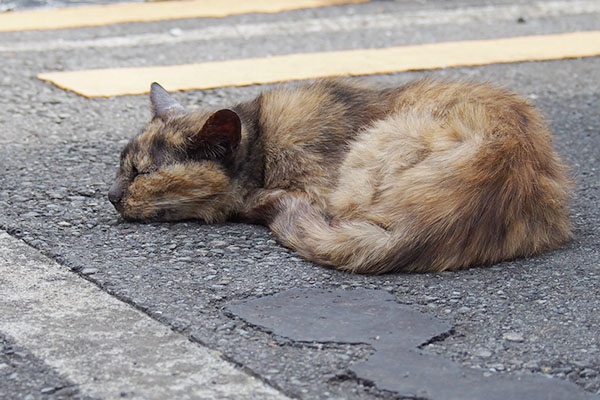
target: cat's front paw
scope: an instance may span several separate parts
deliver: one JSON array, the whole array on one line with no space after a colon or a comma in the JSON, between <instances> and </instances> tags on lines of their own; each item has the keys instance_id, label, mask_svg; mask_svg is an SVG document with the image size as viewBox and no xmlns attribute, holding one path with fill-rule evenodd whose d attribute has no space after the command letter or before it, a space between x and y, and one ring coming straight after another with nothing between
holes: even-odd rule
<instances>
[{"instance_id":1,"label":"cat's front paw","mask_svg":"<svg viewBox=\"0 0 600 400\"><path fill-rule=\"evenodd\" d=\"M282 189L266 190L267 189L258 191L248 198L244 207L239 216L242 221L256 224L269 225L274 218L281 210L282 205L281 200L291 193Z\"/></svg>"}]
</instances>

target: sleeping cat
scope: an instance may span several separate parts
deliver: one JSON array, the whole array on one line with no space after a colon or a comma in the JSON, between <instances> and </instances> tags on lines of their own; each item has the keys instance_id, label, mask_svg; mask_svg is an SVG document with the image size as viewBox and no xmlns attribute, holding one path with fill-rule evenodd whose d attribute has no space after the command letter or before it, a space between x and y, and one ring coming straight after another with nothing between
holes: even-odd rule
<instances>
[{"instance_id":1,"label":"sleeping cat","mask_svg":"<svg viewBox=\"0 0 600 400\"><path fill-rule=\"evenodd\" d=\"M378 88L354 80L326 79L292 88L278 88L227 109L187 112L156 82L151 86L152 120L122 151L119 170L108 197L125 219L142 221L198 219L210 224L233 220L268 225L280 242L310 261L357 273L416 272L452 270L474 265L486 265L557 248L571 236L567 205L570 185L564 165L552 148L552 137L536 110L521 97L486 83L445 82L427 79L392 88Z\"/></svg>"}]
</instances>

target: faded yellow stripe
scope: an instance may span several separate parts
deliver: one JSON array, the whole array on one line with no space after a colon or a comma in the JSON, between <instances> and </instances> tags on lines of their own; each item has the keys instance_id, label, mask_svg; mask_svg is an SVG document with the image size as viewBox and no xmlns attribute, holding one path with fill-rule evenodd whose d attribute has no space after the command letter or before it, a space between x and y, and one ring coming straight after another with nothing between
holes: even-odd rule
<instances>
[{"instance_id":1,"label":"faded yellow stripe","mask_svg":"<svg viewBox=\"0 0 600 400\"><path fill-rule=\"evenodd\" d=\"M532 36L487 40L448 42L379 49L369 49L290 55L160 67L121 68L45 73L38 75L39 79L52 82L61 88L70 90L87 97L115 96L147 93L152 81L158 82L168 90L204 89L227 86L239 86L324 77L350 75L356 76L412 70L435 69L447 67L540 60L548 60L595 56L600 55L600 31L588 31L562 34Z\"/></svg>"},{"instance_id":2,"label":"faded yellow stripe","mask_svg":"<svg viewBox=\"0 0 600 400\"><path fill-rule=\"evenodd\" d=\"M184 0L182 1L167 1L144 3L132 3L86 6L0 13L0 32L30 30L57 29L90 26L97 26L129 22L145 22L175 19L209 17L224 17L230 15L250 13L274 13L290 10L366 2L370 0L254 0L250 1L240 0Z\"/></svg>"}]
</instances>

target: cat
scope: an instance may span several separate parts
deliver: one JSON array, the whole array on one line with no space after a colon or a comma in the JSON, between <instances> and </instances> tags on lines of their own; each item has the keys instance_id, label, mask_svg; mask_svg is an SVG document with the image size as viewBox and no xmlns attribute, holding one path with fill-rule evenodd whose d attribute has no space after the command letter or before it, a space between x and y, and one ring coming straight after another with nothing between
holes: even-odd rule
<instances>
[{"instance_id":1,"label":"cat","mask_svg":"<svg viewBox=\"0 0 600 400\"><path fill-rule=\"evenodd\" d=\"M558 248L571 237L568 204L571 185L565 165L552 148L552 137L538 111L522 97L489 83L443 81L428 78L392 88L380 88L354 79L324 79L290 88L278 88L226 109L188 112L158 83L152 84L150 95L153 117L146 127L125 146L120 157L120 168L107 196L124 219L142 221L171 221L193 219L215 224L230 220L267 225L281 243L312 262L355 273L376 274L391 272L433 272L493 264Z\"/></svg>"}]
</instances>

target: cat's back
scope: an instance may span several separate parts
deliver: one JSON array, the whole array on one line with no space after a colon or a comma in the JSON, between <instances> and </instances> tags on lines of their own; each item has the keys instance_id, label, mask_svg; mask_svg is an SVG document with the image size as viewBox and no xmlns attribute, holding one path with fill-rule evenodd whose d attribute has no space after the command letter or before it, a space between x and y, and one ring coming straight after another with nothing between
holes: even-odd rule
<instances>
[{"instance_id":1,"label":"cat's back","mask_svg":"<svg viewBox=\"0 0 600 400\"><path fill-rule=\"evenodd\" d=\"M446 81L427 78L422 80L412 82L391 90L388 96L388 108L397 113L408 113L423 118L431 118L455 128L456 133L473 133L489 138L496 138L502 140L511 137L518 140L537 137L544 141L550 141L550 135L538 110L534 107L522 96L499 86L485 82L453 81ZM469 136L455 138L461 140L469 140Z\"/></svg>"},{"instance_id":2,"label":"cat's back","mask_svg":"<svg viewBox=\"0 0 600 400\"><path fill-rule=\"evenodd\" d=\"M431 78L426 78L410 82L389 90L390 109L403 109L408 108L425 111L431 111L437 116L441 116L446 111L451 110L453 106L462 102L478 103L487 107L503 109L508 106L523 102L522 97L498 85L485 82L479 82L463 80L446 80Z\"/></svg>"},{"instance_id":3,"label":"cat's back","mask_svg":"<svg viewBox=\"0 0 600 400\"><path fill-rule=\"evenodd\" d=\"M385 114L387 106L380 100L383 90L361 81L355 80L333 78L319 80L306 84L288 87L282 87L263 93L258 99L260 110L259 122L264 130L264 134L275 141L286 140L292 143L310 141L326 134L327 138L334 141L341 136L346 138L374 119L382 118Z\"/></svg>"},{"instance_id":4,"label":"cat's back","mask_svg":"<svg viewBox=\"0 0 600 400\"><path fill-rule=\"evenodd\" d=\"M324 79L307 84L280 88L263 93L257 100L259 107L258 125L263 143L265 170L265 187L270 188L306 189L309 185L320 191L332 185L336 178L336 171L348 150L348 146L357 136L362 129L373 121L385 117L387 105L380 101L382 90L362 82L343 79Z\"/></svg>"}]
</instances>

